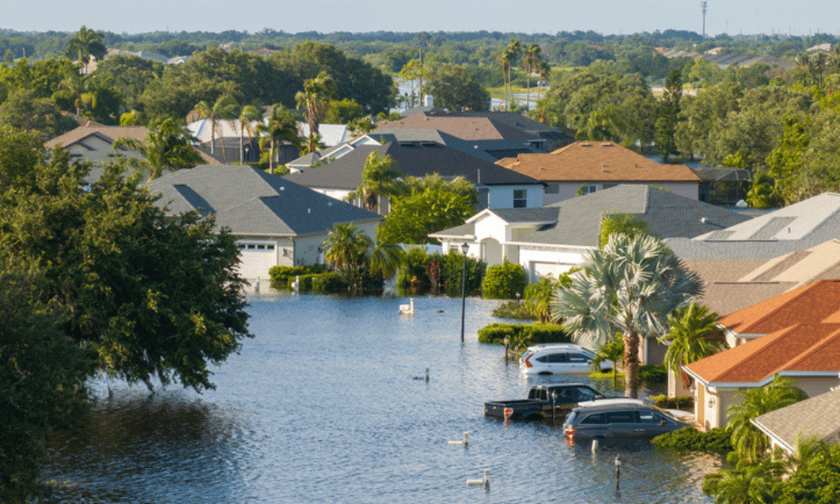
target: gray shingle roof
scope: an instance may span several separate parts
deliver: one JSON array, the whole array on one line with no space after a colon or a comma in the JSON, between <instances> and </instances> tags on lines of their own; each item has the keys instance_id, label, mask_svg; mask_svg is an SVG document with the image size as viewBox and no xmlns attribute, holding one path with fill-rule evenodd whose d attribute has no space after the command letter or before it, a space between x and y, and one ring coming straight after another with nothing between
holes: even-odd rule
<instances>
[{"instance_id":1,"label":"gray shingle roof","mask_svg":"<svg viewBox=\"0 0 840 504\"><path fill-rule=\"evenodd\" d=\"M323 232L332 228L335 223L381 220L380 216L349 204L326 196L278 177L247 166L204 166L177 171L147 183L151 191L163 195L158 204L167 206L170 213L177 214L194 210L215 214L218 227L228 227L234 235L294 236Z\"/></svg>"},{"instance_id":2,"label":"gray shingle roof","mask_svg":"<svg viewBox=\"0 0 840 504\"><path fill-rule=\"evenodd\" d=\"M785 444L787 449L791 452L795 450L799 439L804 440L814 437L828 444L835 444L840 442L840 389L836 389L756 417L753 421L762 431L770 432Z\"/></svg>"},{"instance_id":3,"label":"gray shingle roof","mask_svg":"<svg viewBox=\"0 0 840 504\"><path fill-rule=\"evenodd\" d=\"M353 151L325 165L299 173L290 174L283 178L304 186L331 189L353 190L361 184L361 173L368 155L374 151L391 156L398 163L398 169L405 175L421 178L436 172L445 178L463 177L475 185L503 185L542 184L536 180L437 143L415 142L392 142L381 146L360 146Z\"/></svg>"}]
</instances>

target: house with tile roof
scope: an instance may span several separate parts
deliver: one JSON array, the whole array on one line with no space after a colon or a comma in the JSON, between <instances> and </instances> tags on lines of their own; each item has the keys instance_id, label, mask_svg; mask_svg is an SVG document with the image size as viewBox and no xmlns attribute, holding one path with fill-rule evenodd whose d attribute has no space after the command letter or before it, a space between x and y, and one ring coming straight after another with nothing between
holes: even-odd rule
<instances>
[{"instance_id":1,"label":"house with tile roof","mask_svg":"<svg viewBox=\"0 0 840 504\"><path fill-rule=\"evenodd\" d=\"M690 169L683 165L663 165L612 142L576 142L548 153L540 154L521 154L516 157L499 160L497 164L518 173L529 176L546 183L546 205L571 199L580 194L588 194L622 184L655 185L678 195L697 200L701 179Z\"/></svg>"},{"instance_id":2,"label":"house with tile roof","mask_svg":"<svg viewBox=\"0 0 840 504\"><path fill-rule=\"evenodd\" d=\"M750 422L769 438L771 449L779 448L791 455L797 454L801 442L808 440L815 439L829 445L840 443L840 377L837 379L838 386L827 392L759 416Z\"/></svg>"},{"instance_id":3,"label":"house with tile roof","mask_svg":"<svg viewBox=\"0 0 840 504\"><path fill-rule=\"evenodd\" d=\"M695 382L695 416L699 423L707 428L721 427L726 424L727 408L739 400L739 393L750 388L762 387L770 383L777 374L791 378L810 398L826 392L836 385L840 371L840 280L821 280L793 290L731 314L719 320L719 325L725 328L728 340L741 343L734 347L682 367Z\"/></svg>"},{"instance_id":4,"label":"house with tile roof","mask_svg":"<svg viewBox=\"0 0 840 504\"><path fill-rule=\"evenodd\" d=\"M475 185L481 208L529 208L542 206L543 196L543 184L531 178L508 171L492 163L464 153L450 147L432 142L395 142L382 143L374 142L357 146L329 163L284 177L289 180L335 198L342 200L361 184L363 167L368 156L373 152L392 157L403 176L420 178L437 173L445 179L463 178ZM379 207L381 213L387 213L389 207L387 201L382 201Z\"/></svg>"},{"instance_id":5,"label":"house with tile roof","mask_svg":"<svg viewBox=\"0 0 840 504\"><path fill-rule=\"evenodd\" d=\"M215 217L217 229L227 228L236 238L241 252L240 273L248 280L268 280L268 269L276 265L293 266L323 262L322 243L335 223L352 223L373 238L382 217L355 206L329 197L284 179L248 166L203 166L180 170L148 182L150 190L161 195L160 204L173 214L195 211Z\"/></svg>"},{"instance_id":6,"label":"house with tile roof","mask_svg":"<svg viewBox=\"0 0 840 504\"><path fill-rule=\"evenodd\" d=\"M87 178L87 182L92 182L100 177L103 169L102 165L121 157L140 159L142 156L139 152L129 149L114 150L113 142L120 137L126 137L140 141L145 140L149 130L144 126L107 126L95 123L87 123L44 143L45 149L50 150L61 144L68 153L72 161L83 161L90 162L93 166ZM205 164L221 164L215 158L198 150Z\"/></svg>"}]
</instances>

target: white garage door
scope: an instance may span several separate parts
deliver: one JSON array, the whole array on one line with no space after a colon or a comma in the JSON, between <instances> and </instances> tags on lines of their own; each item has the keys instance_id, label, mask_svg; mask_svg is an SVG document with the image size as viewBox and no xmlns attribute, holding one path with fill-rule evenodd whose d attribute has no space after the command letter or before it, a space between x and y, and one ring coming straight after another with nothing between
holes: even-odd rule
<instances>
[{"instance_id":1,"label":"white garage door","mask_svg":"<svg viewBox=\"0 0 840 504\"><path fill-rule=\"evenodd\" d=\"M530 281L533 282L538 281L541 277L550 275L555 279L570 269L574 265L532 261L530 264Z\"/></svg>"},{"instance_id":2,"label":"white garage door","mask_svg":"<svg viewBox=\"0 0 840 504\"><path fill-rule=\"evenodd\" d=\"M242 277L249 279L261 278L264 279L269 278L268 270L277 264L277 251L274 244L256 243L239 243L241 261L240 270Z\"/></svg>"}]
</instances>

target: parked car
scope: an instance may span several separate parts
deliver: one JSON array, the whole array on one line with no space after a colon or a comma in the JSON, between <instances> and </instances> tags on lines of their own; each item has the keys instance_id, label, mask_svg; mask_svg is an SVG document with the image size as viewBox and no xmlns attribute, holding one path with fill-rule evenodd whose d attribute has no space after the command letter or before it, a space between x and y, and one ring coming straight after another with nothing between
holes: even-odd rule
<instances>
[{"instance_id":1,"label":"parked car","mask_svg":"<svg viewBox=\"0 0 840 504\"><path fill-rule=\"evenodd\" d=\"M569 414L563 426L565 436L569 438L630 438L651 437L692 426L666 410L661 409L643 400L619 398L617 399L603 399L580 403Z\"/></svg>"},{"instance_id":2,"label":"parked car","mask_svg":"<svg viewBox=\"0 0 840 504\"><path fill-rule=\"evenodd\" d=\"M589 350L575 344L565 343L557 344L543 344L529 347L520 359L520 369L526 374L588 374L591 370L592 364L595 354ZM601 363L601 369L611 369L610 363L605 361Z\"/></svg>"},{"instance_id":3,"label":"parked car","mask_svg":"<svg viewBox=\"0 0 840 504\"><path fill-rule=\"evenodd\" d=\"M555 419L562 420L574 406L581 402L590 401L599 398L603 398L603 394L587 385L580 383L561 383L532 386L526 399L495 401L486 402L484 410L485 416L509 420L551 420Z\"/></svg>"}]
</instances>

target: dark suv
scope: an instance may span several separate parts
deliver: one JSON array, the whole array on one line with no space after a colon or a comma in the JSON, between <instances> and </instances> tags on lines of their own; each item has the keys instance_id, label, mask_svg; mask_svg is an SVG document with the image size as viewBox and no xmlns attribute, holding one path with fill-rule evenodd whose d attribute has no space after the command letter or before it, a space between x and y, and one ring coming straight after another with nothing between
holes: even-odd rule
<instances>
[{"instance_id":1,"label":"dark suv","mask_svg":"<svg viewBox=\"0 0 840 504\"><path fill-rule=\"evenodd\" d=\"M618 437L622 438L651 437L681 429L690 425L672 414L642 400L618 398L620 399L603 399L580 403L568 416L563 426L565 436L572 438L584 437L589 438L601 438Z\"/></svg>"}]
</instances>

